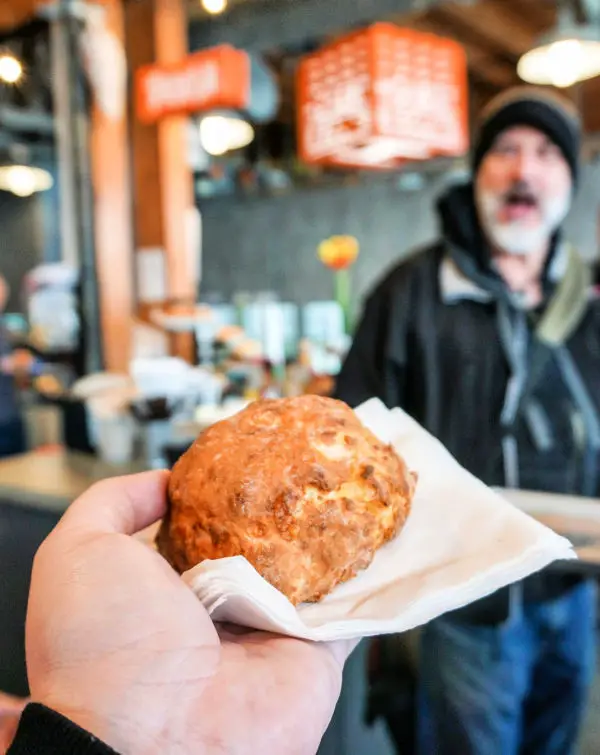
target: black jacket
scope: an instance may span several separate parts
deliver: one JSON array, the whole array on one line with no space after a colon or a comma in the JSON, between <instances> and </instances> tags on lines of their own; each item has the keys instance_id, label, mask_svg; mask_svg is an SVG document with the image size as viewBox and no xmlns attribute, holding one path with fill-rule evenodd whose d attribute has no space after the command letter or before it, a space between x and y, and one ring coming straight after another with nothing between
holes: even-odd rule
<instances>
[{"instance_id":1,"label":"black jacket","mask_svg":"<svg viewBox=\"0 0 600 755\"><path fill-rule=\"evenodd\" d=\"M500 419L511 371L498 331L497 319L498 297L495 292L505 288L500 280L486 265L484 243L477 226L468 189L453 190L440 203L444 239L393 269L369 296L350 351L338 379L336 395L354 407L374 395L389 407L400 406L440 440L462 465L489 485L504 485L501 443L503 435ZM539 451L523 421L517 431L522 452L522 487L560 493L581 493L578 465L582 454L571 426L579 410L562 378L555 360L550 359L533 393L548 415L553 436L550 447ZM595 408L600 416L600 300L591 301L586 316L566 344ZM448 283L446 266L451 263L451 275L456 274L455 250L469 255L478 274L476 283L463 275ZM553 251L545 272L545 289L549 296L554 286L549 276L557 251ZM489 290L479 287L482 280Z\"/></svg>"},{"instance_id":2,"label":"black jacket","mask_svg":"<svg viewBox=\"0 0 600 755\"><path fill-rule=\"evenodd\" d=\"M441 441L466 469L493 487L505 485L502 443L505 432L500 421L512 369L498 331L498 309L512 302L509 292L490 266L487 248L476 218L471 187L454 188L439 202L443 239L394 268L368 297L362 319L337 383L336 396L355 406L375 395L389 407L400 406ZM518 417L513 430L518 442L520 487L562 493L583 493L584 467L594 455L595 473L599 469L597 449L591 447L584 430L590 412L581 410L565 382L558 360L551 357L531 394L546 426L542 445L523 415ZM586 314L566 345L595 413L600 417L600 300L591 301ZM550 297L560 276L561 240L556 237L544 271L544 292ZM494 615L509 609L506 590L500 607L496 598ZM534 313L526 329L531 339Z\"/></svg>"}]
</instances>

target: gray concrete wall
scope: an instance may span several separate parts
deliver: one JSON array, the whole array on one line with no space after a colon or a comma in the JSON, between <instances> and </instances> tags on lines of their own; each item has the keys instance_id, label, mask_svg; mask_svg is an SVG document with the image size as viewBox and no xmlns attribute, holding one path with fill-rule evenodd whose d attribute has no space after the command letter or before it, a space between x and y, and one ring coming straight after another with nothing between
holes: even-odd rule
<instances>
[{"instance_id":1,"label":"gray concrete wall","mask_svg":"<svg viewBox=\"0 0 600 755\"><path fill-rule=\"evenodd\" d=\"M254 292L270 289L278 292L284 299L298 301L331 297L332 277L316 258L316 247L321 240L333 234L353 234L361 241L361 254L353 271L356 296L360 298L393 262L436 236L435 199L440 190L439 182L415 194L399 192L393 181L375 181L359 186L298 191L282 197L208 200L202 204L204 245L203 262L204 273L203 292L218 292L227 298L239 290ZM600 165L585 168L573 211L567 225L569 236L585 255L591 258L597 254L597 225L600 200Z\"/></svg>"},{"instance_id":2,"label":"gray concrete wall","mask_svg":"<svg viewBox=\"0 0 600 755\"><path fill-rule=\"evenodd\" d=\"M202 204L204 291L217 291L228 297L238 290L253 291L275 290L285 299L300 301L332 297L332 276L317 259L316 252L319 242L334 234L352 234L360 240L361 253L353 271L357 293L361 295L390 264L408 250L435 237L435 222L432 191L409 194L399 193L392 183L374 183L359 187L332 188L298 192L281 197L232 200L212 200Z\"/></svg>"}]
</instances>

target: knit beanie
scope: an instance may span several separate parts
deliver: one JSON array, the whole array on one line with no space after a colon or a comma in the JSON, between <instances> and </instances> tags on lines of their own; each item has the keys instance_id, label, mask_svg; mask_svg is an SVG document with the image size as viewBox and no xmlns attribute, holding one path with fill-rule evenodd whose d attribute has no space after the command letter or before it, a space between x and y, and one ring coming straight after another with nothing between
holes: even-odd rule
<instances>
[{"instance_id":1,"label":"knit beanie","mask_svg":"<svg viewBox=\"0 0 600 755\"><path fill-rule=\"evenodd\" d=\"M496 97L489 103L482 113L474 141L472 159L473 173L476 173L483 159L499 135L508 128L519 126L529 126L543 132L562 152L570 168L574 184L578 183L579 157L581 138L581 122L577 109L569 100L549 89L523 86L509 89Z\"/></svg>"}]
</instances>

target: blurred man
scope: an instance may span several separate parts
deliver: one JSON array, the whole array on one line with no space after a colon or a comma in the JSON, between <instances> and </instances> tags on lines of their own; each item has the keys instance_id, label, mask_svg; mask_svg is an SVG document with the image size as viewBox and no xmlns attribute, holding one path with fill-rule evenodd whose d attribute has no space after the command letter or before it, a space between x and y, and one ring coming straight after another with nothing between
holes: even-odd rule
<instances>
[{"instance_id":1,"label":"blurred man","mask_svg":"<svg viewBox=\"0 0 600 755\"><path fill-rule=\"evenodd\" d=\"M580 122L570 103L546 90L519 87L495 99L484 113L474 147L472 185L452 188L439 202L442 241L394 269L368 298L362 321L338 382L337 395L354 405L376 395L389 406L402 406L445 444L462 465L488 484L591 496L599 493L600 399L600 302L590 300L591 274L576 252L563 241L561 230L577 182ZM555 571L543 573L432 623L423 631L420 654L417 749L426 755L567 755L573 750L594 666L594 585L580 577Z\"/></svg>"},{"instance_id":2,"label":"blurred man","mask_svg":"<svg viewBox=\"0 0 600 755\"><path fill-rule=\"evenodd\" d=\"M14 375L22 367L27 370L30 357L22 352L11 352L6 334L3 332L2 325L0 320L0 457L20 453L25 450L25 436L23 424L20 416L14 379ZM0 318L8 301L8 286L4 278L0 275Z\"/></svg>"}]
</instances>

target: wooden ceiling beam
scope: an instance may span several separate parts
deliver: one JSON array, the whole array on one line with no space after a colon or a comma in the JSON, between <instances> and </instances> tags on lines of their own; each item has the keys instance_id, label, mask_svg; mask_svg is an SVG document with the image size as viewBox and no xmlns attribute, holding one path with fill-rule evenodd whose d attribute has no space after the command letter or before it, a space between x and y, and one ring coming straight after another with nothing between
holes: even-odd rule
<instances>
[{"instance_id":1,"label":"wooden ceiling beam","mask_svg":"<svg viewBox=\"0 0 600 755\"><path fill-rule=\"evenodd\" d=\"M20 26L28 21L35 13L36 8L39 3L38 0L2 0L0 3L0 31L7 31Z\"/></svg>"},{"instance_id":2,"label":"wooden ceiling beam","mask_svg":"<svg viewBox=\"0 0 600 755\"><path fill-rule=\"evenodd\" d=\"M491 99L498 94L498 90L492 86L487 82L479 81L472 77L470 84L470 114L471 132L475 129L483 110Z\"/></svg>"},{"instance_id":3,"label":"wooden ceiling beam","mask_svg":"<svg viewBox=\"0 0 600 755\"><path fill-rule=\"evenodd\" d=\"M524 27L520 18L501 2L497 3L490 0L482 0L475 6L467 6L453 2L440 4L431 9L430 14L449 29L463 38L481 46L489 48L489 52L496 52L516 60L533 45L536 35L531 29Z\"/></svg>"},{"instance_id":4,"label":"wooden ceiling beam","mask_svg":"<svg viewBox=\"0 0 600 755\"><path fill-rule=\"evenodd\" d=\"M470 71L478 81L487 82L497 90L510 87L519 81L515 66L496 57L488 50L483 42L476 44L470 40L466 40L458 34L453 34L445 23L439 20L430 11L403 15L393 20L401 26L454 39L464 47Z\"/></svg>"},{"instance_id":5,"label":"wooden ceiling beam","mask_svg":"<svg viewBox=\"0 0 600 755\"><path fill-rule=\"evenodd\" d=\"M470 71L475 74L478 79L482 79L498 89L506 89L519 83L519 79L515 67L497 60L481 50L471 50L467 49L467 57Z\"/></svg>"},{"instance_id":6,"label":"wooden ceiling beam","mask_svg":"<svg viewBox=\"0 0 600 755\"><path fill-rule=\"evenodd\" d=\"M516 18L519 24L529 30L530 34L538 35L548 30L556 23L557 17L557 4L556 0L495 0L496 5L501 5L510 16L514 19Z\"/></svg>"}]
</instances>

